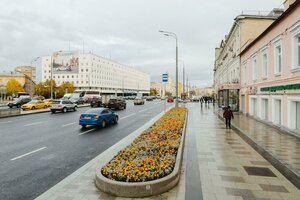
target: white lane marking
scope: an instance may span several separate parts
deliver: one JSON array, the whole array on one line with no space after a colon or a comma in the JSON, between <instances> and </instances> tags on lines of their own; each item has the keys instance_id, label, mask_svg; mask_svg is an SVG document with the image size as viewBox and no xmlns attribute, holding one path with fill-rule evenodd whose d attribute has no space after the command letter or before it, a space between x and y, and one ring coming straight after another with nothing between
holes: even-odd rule
<instances>
[{"instance_id":1,"label":"white lane marking","mask_svg":"<svg viewBox=\"0 0 300 200\"><path fill-rule=\"evenodd\" d=\"M62 127L64 127L72 125L76 123L77 122L74 122L70 123L62 125Z\"/></svg>"},{"instance_id":2,"label":"white lane marking","mask_svg":"<svg viewBox=\"0 0 300 200\"><path fill-rule=\"evenodd\" d=\"M130 117L136 114L137 113L133 113L131 114L120 118L120 120Z\"/></svg>"},{"instance_id":3,"label":"white lane marking","mask_svg":"<svg viewBox=\"0 0 300 200\"><path fill-rule=\"evenodd\" d=\"M38 149L37 149L33 151L27 153L19 156L11 159L11 161L13 161L21 158L34 153L42 150L47 148L48 147L43 147Z\"/></svg>"},{"instance_id":4,"label":"white lane marking","mask_svg":"<svg viewBox=\"0 0 300 200\"><path fill-rule=\"evenodd\" d=\"M148 107L147 109L144 109L137 112L143 112L149 109Z\"/></svg>"},{"instance_id":5,"label":"white lane marking","mask_svg":"<svg viewBox=\"0 0 300 200\"><path fill-rule=\"evenodd\" d=\"M3 121L5 122L0 122L0 124L12 123L11 122L13 121Z\"/></svg>"},{"instance_id":6,"label":"white lane marking","mask_svg":"<svg viewBox=\"0 0 300 200\"><path fill-rule=\"evenodd\" d=\"M43 123L43 121L39 122L38 122L27 124L23 125L25 126L29 126L36 125Z\"/></svg>"},{"instance_id":7,"label":"white lane marking","mask_svg":"<svg viewBox=\"0 0 300 200\"><path fill-rule=\"evenodd\" d=\"M88 130L77 135L79 135L79 136L92 131L96 129L97 128L93 128L93 129Z\"/></svg>"}]
</instances>

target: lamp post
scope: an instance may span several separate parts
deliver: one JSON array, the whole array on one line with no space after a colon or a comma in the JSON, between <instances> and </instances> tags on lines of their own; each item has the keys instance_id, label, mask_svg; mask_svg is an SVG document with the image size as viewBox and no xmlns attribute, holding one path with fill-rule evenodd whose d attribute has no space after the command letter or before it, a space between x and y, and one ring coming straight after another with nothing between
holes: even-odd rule
<instances>
[{"instance_id":1,"label":"lamp post","mask_svg":"<svg viewBox=\"0 0 300 200\"><path fill-rule=\"evenodd\" d=\"M183 64L183 97L185 100L185 65L183 60L179 59L179 62L180 60Z\"/></svg>"},{"instance_id":2,"label":"lamp post","mask_svg":"<svg viewBox=\"0 0 300 200\"><path fill-rule=\"evenodd\" d=\"M175 38L176 42L176 92L175 103L175 107L178 107L178 42L177 35L175 33L171 32L164 31L160 30L159 32L165 34L163 35Z\"/></svg>"}]
</instances>

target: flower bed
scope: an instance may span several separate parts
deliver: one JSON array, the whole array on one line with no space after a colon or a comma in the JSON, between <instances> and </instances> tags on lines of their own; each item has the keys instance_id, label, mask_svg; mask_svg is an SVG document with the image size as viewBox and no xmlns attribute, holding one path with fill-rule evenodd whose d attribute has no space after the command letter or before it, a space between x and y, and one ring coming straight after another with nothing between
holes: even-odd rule
<instances>
[{"instance_id":1,"label":"flower bed","mask_svg":"<svg viewBox=\"0 0 300 200\"><path fill-rule=\"evenodd\" d=\"M180 142L186 115L186 108L178 107L180 108L173 108L140 135L128 146L117 154L109 163L102 167L101 171L102 175L112 180L127 182L143 182L158 179L169 175L173 170L175 165L177 152Z\"/></svg>"}]
</instances>

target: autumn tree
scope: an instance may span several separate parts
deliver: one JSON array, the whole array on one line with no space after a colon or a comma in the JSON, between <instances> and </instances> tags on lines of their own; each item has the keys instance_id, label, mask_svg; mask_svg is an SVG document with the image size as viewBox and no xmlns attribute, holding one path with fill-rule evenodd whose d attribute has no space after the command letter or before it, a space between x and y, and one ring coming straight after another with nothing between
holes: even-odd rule
<instances>
[{"instance_id":1,"label":"autumn tree","mask_svg":"<svg viewBox=\"0 0 300 200\"><path fill-rule=\"evenodd\" d=\"M150 96L156 96L158 93L156 89L154 88L150 88Z\"/></svg>"},{"instance_id":2,"label":"autumn tree","mask_svg":"<svg viewBox=\"0 0 300 200\"><path fill-rule=\"evenodd\" d=\"M22 86L16 79L13 78L11 79L7 82L6 88L8 93L9 94L11 95L17 92L24 92L24 88Z\"/></svg>"},{"instance_id":3,"label":"autumn tree","mask_svg":"<svg viewBox=\"0 0 300 200\"><path fill-rule=\"evenodd\" d=\"M165 95L170 97L171 95L172 97L172 93L168 91L167 92L166 90Z\"/></svg>"},{"instance_id":4,"label":"autumn tree","mask_svg":"<svg viewBox=\"0 0 300 200\"><path fill-rule=\"evenodd\" d=\"M41 82L37 84L36 84L35 88L36 94L40 96L44 96L46 98L50 98L51 96L51 80L47 79L45 82ZM55 80L52 80L52 84L53 92L52 90L53 94L54 94L57 89L56 83Z\"/></svg>"},{"instance_id":5,"label":"autumn tree","mask_svg":"<svg viewBox=\"0 0 300 200\"><path fill-rule=\"evenodd\" d=\"M75 91L75 87L73 82L65 82L63 83L57 88L56 93L57 91L56 96L59 98L64 96L64 94L69 93L73 93Z\"/></svg>"}]
</instances>

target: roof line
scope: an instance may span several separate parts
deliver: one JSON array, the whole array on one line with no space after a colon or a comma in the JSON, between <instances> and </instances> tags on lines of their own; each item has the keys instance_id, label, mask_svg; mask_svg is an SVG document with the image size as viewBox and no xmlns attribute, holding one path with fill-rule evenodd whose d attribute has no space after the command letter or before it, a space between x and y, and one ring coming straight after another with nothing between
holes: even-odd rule
<instances>
[{"instance_id":1,"label":"roof line","mask_svg":"<svg viewBox=\"0 0 300 200\"><path fill-rule=\"evenodd\" d=\"M263 37L268 33L278 24L292 12L300 4L300 0L296 0L296 2L295 2L291 5L290 6L280 17L276 20L264 31L255 39L244 49L241 51L239 55L241 55L245 53L251 47Z\"/></svg>"}]
</instances>

